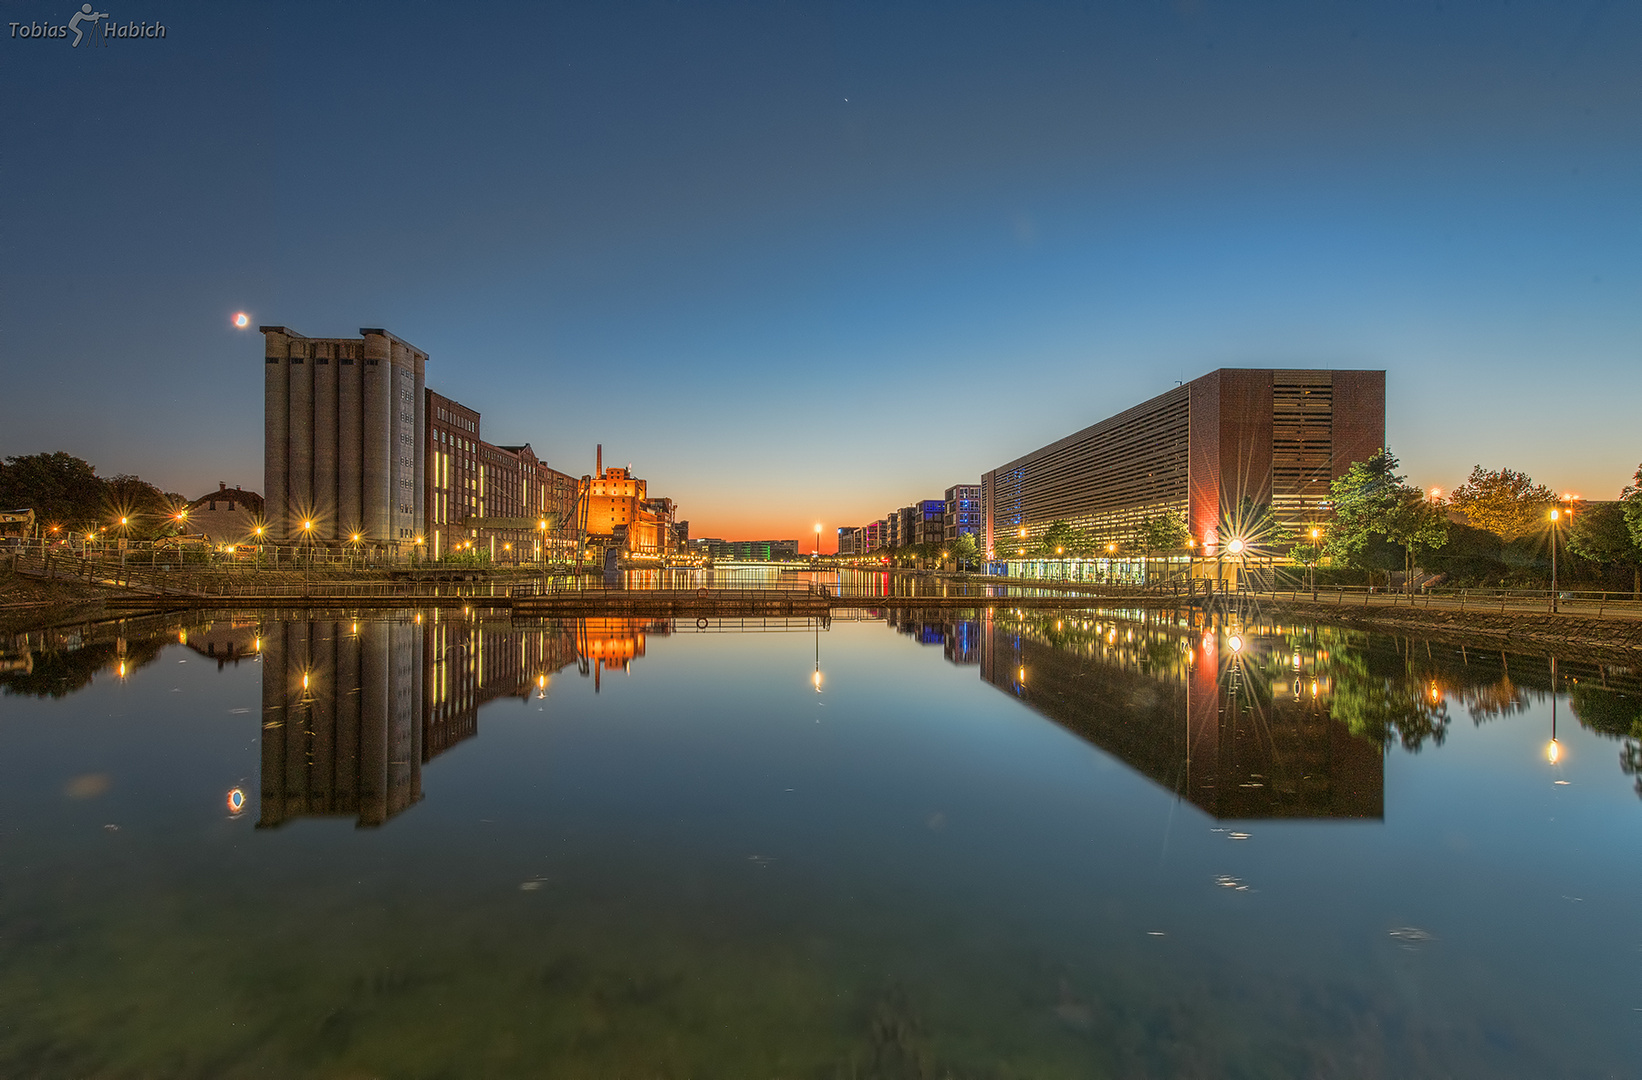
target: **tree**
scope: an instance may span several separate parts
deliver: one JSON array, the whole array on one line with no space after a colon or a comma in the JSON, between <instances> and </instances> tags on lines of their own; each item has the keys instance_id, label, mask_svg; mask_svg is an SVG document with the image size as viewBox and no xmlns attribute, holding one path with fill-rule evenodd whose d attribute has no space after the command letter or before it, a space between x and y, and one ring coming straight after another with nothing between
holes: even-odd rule
<instances>
[{"instance_id":1,"label":"tree","mask_svg":"<svg viewBox=\"0 0 1642 1080\"><path fill-rule=\"evenodd\" d=\"M1073 526L1064 520L1056 520L1047 528L1036 546L1038 556L1045 559L1072 558L1090 553L1094 545L1088 533Z\"/></svg>"},{"instance_id":2,"label":"tree","mask_svg":"<svg viewBox=\"0 0 1642 1080\"><path fill-rule=\"evenodd\" d=\"M1154 556L1171 554L1185 549L1190 533L1188 523L1182 513L1160 513L1144 519L1135 529L1131 543L1145 554L1148 564Z\"/></svg>"},{"instance_id":3,"label":"tree","mask_svg":"<svg viewBox=\"0 0 1642 1080\"><path fill-rule=\"evenodd\" d=\"M1598 503L1576 515L1569 530L1567 545L1569 550L1580 556L1598 563L1627 566L1633 570L1633 595L1642 600L1642 546L1633 535L1626 520L1627 504L1621 503Z\"/></svg>"},{"instance_id":4,"label":"tree","mask_svg":"<svg viewBox=\"0 0 1642 1080\"><path fill-rule=\"evenodd\" d=\"M1635 544L1642 549L1642 465L1638 465L1632 484L1626 486L1621 493L1621 502L1624 507L1624 517Z\"/></svg>"},{"instance_id":5,"label":"tree","mask_svg":"<svg viewBox=\"0 0 1642 1080\"><path fill-rule=\"evenodd\" d=\"M72 529L106 521L106 486L90 463L60 451L56 453L9 457L0 469L0 509L33 509L42 528L59 525Z\"/></svg>"},{"instance_id":6,"label":"tree","mask_svg":"<svg viewBox=\"0 0 1642 1080\"><path fill-rule=\"evenodd\" d=\"M1354 462L1343 476L1331 483L1331 502L1337 519L1329 531L1325 554L1347 566L1371 570L1377 567L1379 546L1386 541L1401 547L1405 569L1409 566L1415 548L1440 546L1447 538L1446 521L1437 505L1427 501L1422 491L1407 484L1399 470L1401 464L1389 448L1383 448L1365 462Z\"/></svg>"},{"instance_id":7,"label":"tree","mask_svg":"<svg viewBox=\"0 0 1642 1080\"><path fill-rule=\"evenodd\" d=\"M1543 485L1535 484L1527 474L1507 469L1488 471L1477 465L1473 469L1466 483L1452 492L1449 501L1453 507L1463 513L1470 524L1490 531L1508 541L1540 531L1544 528L1550 510L1557 502L1555 494Z\"/></svg>"},{"instance_id":8,"label":"tree","mask_svg":"<svg viewBox=\"0 0 1642 1080\"><path fill-rule=\"evenodd\" d=\"M969 533L963 533L947 548L949 555L960 569L969 563L975 562L979 556L979 549L974 535Z\"/></svg>"},{"instance_id":9,"label":"tree","mask_svg":"<svg viewBox=\"0 0 1642 1080\"><path fill-rule=\"evenodd\" d=\"M174 531L173 506L186 502L178 496L167 496L152 484L134 475L118 474L105 480L105 503L102 520L111 524L123 518L128 519L122 534L134 539L150 539L162 533Z\"/></svg>"},{"instance_id":10,"label":"tree","mask_svg":"<svg viewBox=\"0 0 1642 1080\"><path fill-rule=\"evenodd\" d=\"M1405 553L1405 587L1411 594L1413 572L1418 548L1432 550L1446 543L1448 535L1448 521L1441 504L1426 498L1425 493L1416 488L1404 486L1400 491L1398 502L1386 522L1385 532L1388 540L1401 546Z\"/></svg>"}]
</instances>

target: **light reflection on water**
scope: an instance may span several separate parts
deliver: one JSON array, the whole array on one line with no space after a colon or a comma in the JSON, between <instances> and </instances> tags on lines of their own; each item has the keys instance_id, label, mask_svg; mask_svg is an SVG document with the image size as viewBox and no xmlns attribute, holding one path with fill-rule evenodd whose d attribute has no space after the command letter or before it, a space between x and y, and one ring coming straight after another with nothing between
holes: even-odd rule
<instances>
[{"instance_id":1,"label":"light reflection on water","mask_svg":"<svg viewBox=\"0 0 1642 1080\"><path fill-rule=\"evenodd\" d=\"M1642 709L1630 671L1301 626L1205 626L1158 614L998 610L982 613L877 612L858 621L738 621L566 620L516 626L493 613L129 623L13 643L0 666L0 958L0 1075L1623 1076L1639 1050L1637 791Z\"/></svg>"}]
</instances>

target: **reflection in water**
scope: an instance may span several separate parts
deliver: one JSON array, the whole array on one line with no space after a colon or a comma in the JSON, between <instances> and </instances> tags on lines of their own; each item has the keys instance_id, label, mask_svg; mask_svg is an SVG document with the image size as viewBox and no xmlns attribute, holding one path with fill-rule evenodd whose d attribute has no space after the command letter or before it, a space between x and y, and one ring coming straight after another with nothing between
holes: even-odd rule
<instances>
[{"instance_id":1,"label":"reflection in water","mask_svg":"<svg viewBox=\"0 0 1642 1080\"><path fill-rule=\"evenodd\" d=\"M644 655L646 635L669 633L668 620L616 619L552 620L532 629L516 627L504 618L458 617L438 610L365 621L337 619L272 623L261 633L263 710L261 828L306 816L355 816L361 826L378 826L422 799L421 766L478 732L478 708L498 698L544 696L552 676L573 663L597 683L603 670L624 669Z\"/></svg>"},{"instance_id":2,"label":"reflection in water","mask_svg":"<svg viewBox=\"0 0 1642 1080\"><path fill-rule=\"evenodd\" d=\"M1220 818L1321 817L1384 818L1383 751L1395 744L1410 752L1443 744L1451 721L1449 702L1463 705L1476 725L1525 712L1532 702L1564 693L1583 726L1621 741L1619 763L1642 797L1642 702L1633 670L1597 662L1562 662L1561 674L1551 658L1483 652L1332 627L1206 623L1173 613L1048 612L997 608L974 614L887 611L889 625L926 645L940 645L950 663L981 665L982 678Z\"/></svg>"},{"instance_id":3,"label":"reflection in water","mask_svg":"<svg viewBox=\"0 0 1642 1080\"><path fill-rule=\"evenodd\" d=\"M0 714L0 801L11 873L0 895L1 993L15 1022L0 1037L0 1075L113 1075L1334 1076L1482 1076L1625 1075L1634 1050L1625 937L1635 885L1631 795L1592 733L1636 747L1642 719L1633 671L1257 620L1219 627L1159 613L885 613L891 628L853 627L823 642L815 621L509 621L454 612L111 624L0 644L2 691L51 698L68 682L99 680L80 705L9 698ZM387 836L319 827L247 844L247 827L324 814L379 825L417 802L425 782L435 804L406 815ZM1170 804L1172 792L1220 818L1367 819L1384 825L1218 829ZM657 634L798 629L803 638L658 644ZM1566 751L1548 770L1538 727L1556 690ZM571 664L589 680L555 701L550 727L536 710ZM594 680L628 668L642 676L595 700ZM1385 814L1383 771L1395 773L1399 813ZM250 746L258 674L265 710ZM1108 758L1151 779L1120 782ZM807 687L826 655L825 695Z\"/></svg>"},{"instance_id":4,"label":"reflection in water","mask_svg":"<svg viewBox=\"0 0 1642 1080\"><path fill-rule=\"evenodd\" d=\"M1219 818L1383 818L1383 758L1379 744L1357 736L1329 713L1328 676L1317 670L1316 657L1280 653L1248 631L1193 627L1178 619L1132 619L1003 611L985 616L982 629L981 677Z\"/></svg>"}]
</instances>

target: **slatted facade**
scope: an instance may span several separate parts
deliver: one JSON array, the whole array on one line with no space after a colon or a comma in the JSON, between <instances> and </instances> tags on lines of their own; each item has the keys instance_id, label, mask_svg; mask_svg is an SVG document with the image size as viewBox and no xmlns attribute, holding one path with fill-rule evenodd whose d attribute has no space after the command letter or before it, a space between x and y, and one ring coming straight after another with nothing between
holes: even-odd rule
<instances>
[{"instance_id":1,"label":"slatted facade","mask_svg":"<svg viewBox=\"0 0 1642 1080\"><path fill-rule=\"evenodd\" d=\"M1323 516L1330 482L1384 445L1384 372L1281 369L1220 369L1008 463L983 476L987 551L1006 561L1060 519L1089 532L1099 545L1127 543L1139 522L1161 513L1184 513L1200 554L1216 555L1222 518L1244 500L1271 504L1277 517L1296 529Z\"/></svg>"}]
</instances>

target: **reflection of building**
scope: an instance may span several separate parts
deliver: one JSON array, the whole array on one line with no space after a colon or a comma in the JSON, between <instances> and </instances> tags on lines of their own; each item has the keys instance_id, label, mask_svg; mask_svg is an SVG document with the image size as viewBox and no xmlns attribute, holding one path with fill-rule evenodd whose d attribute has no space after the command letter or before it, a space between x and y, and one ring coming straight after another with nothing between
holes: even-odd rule
<instances>
[{"instance_id":1,"label":"reflection of building","mask_svg":"<svg viewBox=\"0 0 1642 1080\"><path fill-rule=\"evenodd\" d=\"M262 635L263 701L261 804L259 827L276 827L293 818L312 816L353 816L361 826L378 826L420 800L424 697L423 666L424 628L409 614L389 620L270 623Z\"/></svg>"},{"instance_id":2,"label":"reflection of building","mask_svg":"<svg viewBox=\"0 0 1642 1080\"><path fill-rule=\"evenodd\" d=\"M422 762L427 762L459 742L477 734L477 711L481 705L504 696L527 698L533 692L545 692L552 675L576 660L576 635L560 623L552 623L533 629L516 629L506 622L493 624L473 618L449 618L449 613L436 609L428 613L424 656L426 713L423 723Z\"/></svg>"},{"instance_id":3,"label":"reflection of building","mask_svg":"<svg viewBox=\"0 0 1642 1080\"><path fill-rule=\"evenodd\" d=\"M1377 742L1355 736L1330 715L1327 700L1272 693L1276 677L1261 670L1253 648L1236 655L1216 635L1156 622L1124 622L1083 612L1054 615L986 613L981 638L981 677L1218 818L1328 817L1383 818L1383 756Z\"/></svg>"},{"instance_id":4,"label":"reflection of building","mask_svg":"<svg viewBox=\"0 0 1642 1080\"><path fill-rule=\"evenodd\" d=\"M222 620L206 624L203 628L179 631L180 642L203 656L216 661L219 670L229 663L237 666L242 659L255 657L261 649L260 628L259 623Z\"/></svg>"},{"instance_id":5,"label":"reflection of building","mask_svg":"<svg viewBox=\"0 0 1642 1080\"><path fill-rule=\"evenodd\" d=\"M275 827L297 817L354 817L361 826L378 826L422 799L421 767L478 732L478 708L498 698L544 696L554 675L572 663L599 688L603 671L626 670L645 653L646 637L671 633L669 619L548 620L530 627L438 609L382 620L273 622L261 629L223 624L188 634L186 644L215 657L230 647L239 656L248 633L252 649L261 648L263 697L261 827Z\"/></svg>"},{"instance_id":6,"label":"reflection of building","mask_svg":"<svg viewBox=\"0 0 1642 1080\"><path fill-rule=\"evenodd\" d=\"M591 669L596 693L601 689L602 672L608 670L628 671L633 660L644 657L647 636L666 635L672 631L669 619L590 618L576 620L575 645L584 677Z\"/></svg>"},{"instance_id":7,"label":"reflection of building","mask_svg":"<svg viewBox=\"0 0 1642 1080\"><path fill-rule=\"evenodd\" d=\"M1126 544L1141 521L1164 512L1185 514L1198 550L1211 558L1217 554L1222 519L1235 515L1242 500L1270 504L1279 519L1292 526L1311 520L1328 497L1329 483L1356 461L1368 458L1384 444L1384 371L1220 369L987 472L982 481L987 550L1006 560L1020 540L1037 541L1051 524L1061 520L1090 533L1096 544Z\"/></svg>"}]
</instances>

